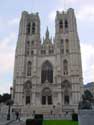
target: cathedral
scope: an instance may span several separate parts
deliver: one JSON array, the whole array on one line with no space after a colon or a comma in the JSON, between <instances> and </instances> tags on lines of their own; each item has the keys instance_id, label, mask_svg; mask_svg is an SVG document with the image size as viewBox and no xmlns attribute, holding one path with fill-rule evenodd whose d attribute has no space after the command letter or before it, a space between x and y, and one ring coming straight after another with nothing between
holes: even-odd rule
<instances>
[{"instance_id":1,"label":"cathedral","mask_svg":"<svg viewBox=\"0 0 94 125\"><path fill-rule=\"evenodd\" d=\"M31 114L35 113L40 114L49 114L53 112L58 113L71 112L75 111L76 113L78 109L78 103L80 99L83 92L83 87L82 68L81 57L80 44L77 29L76 19L74 11L71 7L65 11L60 12L58 11L56 12L55 23L55 34L53 39L50 37L48 27L44 36L43 40L41 39L40 28L40 18L38 13L29 13L25 11L22 12L21 20L20 21L18 39L15 54L14 76L13 81L13 88L12 97L14 101L14 105L15 107L20 109L23 113L27 112Z\"/></svg>"}]
</instances>

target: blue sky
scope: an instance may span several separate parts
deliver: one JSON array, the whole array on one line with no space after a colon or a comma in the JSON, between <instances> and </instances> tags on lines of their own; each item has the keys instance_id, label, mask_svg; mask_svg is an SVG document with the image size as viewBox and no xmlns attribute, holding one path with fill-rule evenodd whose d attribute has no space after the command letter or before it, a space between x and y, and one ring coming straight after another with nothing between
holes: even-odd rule
<instances>
[{"instance_id":1,"label":"blue sky","mask_svg":"<svg viewBox=\"0 0 94 125\"><path fill-rule=\"evenodd\" d=\"M83 74L84 84L88 83L89 82L94 81L94 0L1 0L0 3L0 60L0 93L7 92L9 92L9 89L11 85L12 87L13 75L14 57L15 53L15 49L18 36L19 24L20 19L21 15L21 12L24 10L28 11L29 13L34 12L39 12L41 23L41 36L43 37L45 33L47 26L49 27L50 35L53 36L54 36L54 30L55 32L54 25L55 25L54 22L55 15L57 10L62 11L62 10L66 10L69 8L74 8L77 20L78 32L81 45L82 58L83 70Z\"/></svg>"}]
</instances>

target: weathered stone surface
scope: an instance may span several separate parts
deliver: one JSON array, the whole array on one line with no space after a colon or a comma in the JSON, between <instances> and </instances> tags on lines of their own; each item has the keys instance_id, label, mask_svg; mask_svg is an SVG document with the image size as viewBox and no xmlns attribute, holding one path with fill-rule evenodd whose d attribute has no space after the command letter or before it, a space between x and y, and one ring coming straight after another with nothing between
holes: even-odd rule
<instances>
[{"instance_id":1,"label":"weathered stone surface","mask_svg":"<svg viewBox=\"0 0 94 125\"><path fill-rule=\"evenodd\" d=\"M55 112L58 114L64 113L68 113L73 111L77 112L78 108L78 103L80 100L83 88L82 70L80 46L80 42L78 37L76 21L75 15L73 9L68 9L67 11L61 12L57 12L55 22L55 36L52 41L48 30L47 28L46 34L42 42L42 39L41 41L40 26L40 19L38 13L33 13L29 14L28 12L24 11L22 15L19 28L19 32L16 50L15 56L14 75L13 82L12 97L14 101L14 104L16 108L20 108L20 110L24 115L26 111L27 114L39 113L40 115L41 113L46 114L51 114L51 112Z\"/></svg>"}]
</instances>

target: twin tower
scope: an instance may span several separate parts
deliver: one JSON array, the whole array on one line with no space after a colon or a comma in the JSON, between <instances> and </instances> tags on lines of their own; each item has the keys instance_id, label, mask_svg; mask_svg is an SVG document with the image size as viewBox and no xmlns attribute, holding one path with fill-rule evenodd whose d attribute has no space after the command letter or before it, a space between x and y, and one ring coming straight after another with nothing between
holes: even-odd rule
<instances>
[{"instance_id":1,"label":"twin tower","mask_svg":"<svg viewBox=\"0 0 94 125\"><path fill-rule=\"evenodd\" d=\"M48 27L45 36L45 37L42 42L40 36L40 19L38 13L33 13L29 14L28 12L24 11L22 15L19 28L19 32L16 50L15 59L14 71L13 88L13 92L12 97L14 101L14 104L15 108L19 108L19 109L22 113L26 113L26 112L30 114L36 113L43 114L49 114L53 112L57 114L61 113L70 113L77 110L78 103L80 99L81 95L83 91L83 87L82 68L81 59L80 44L78 35L77 30L76 20L74 12L75 11L71 8L66 11L61 12L57 11L55 21L55 36L53 40L53 42L49 35Z\"/></svg>"}]
</instances>

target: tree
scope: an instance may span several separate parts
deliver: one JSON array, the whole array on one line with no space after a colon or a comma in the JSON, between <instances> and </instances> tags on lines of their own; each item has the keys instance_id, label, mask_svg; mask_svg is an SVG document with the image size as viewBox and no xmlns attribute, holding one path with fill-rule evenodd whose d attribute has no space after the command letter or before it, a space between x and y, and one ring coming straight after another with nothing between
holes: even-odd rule
<instances>
[{"instance_id":1,"label":"tree","mask_svg":"<svg viewBox=\"0 0 94 125\"><path fill-rule=\"evenodd\" d=\"M11 95L7 93L2 94L4 95L0 95L0 103L6 103L10 98L11 100Z\"/></svg>"},{"instance_id":2,"label":"tree","mask_svg":"<svg viewBox=\"0 0 94 125\"><path fill-rule=\"evenodd\" d=\"M0 95L0 103L2 103L2 95Z\"/></svg>"},{"instance_id":3,"label":"tree","mask_svg":"<svg viewBox=\"0 0 94 125\"><path fill-rule=\"evenodd\" d=\"M82 101L79 102L78 109L92 109L92 103L94 102L94 98L92 94L89 90L85 90L83 95L82 96Z\"/></svg>"},{"instance_id":4,"label":"tree","mask_svg":"<svg viewBox=\"0 0 94 125\"><path fill-rule=\"evenodd\" d=\"M94 100L94 98L92 94L89 90L85 90L84 93L84 97L85 95L86 100L88 100L92 103Z\"/></svg>"}]
</instances>

